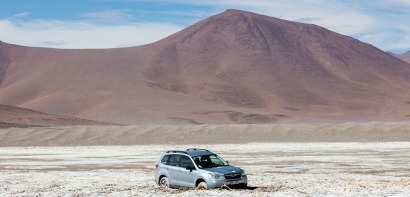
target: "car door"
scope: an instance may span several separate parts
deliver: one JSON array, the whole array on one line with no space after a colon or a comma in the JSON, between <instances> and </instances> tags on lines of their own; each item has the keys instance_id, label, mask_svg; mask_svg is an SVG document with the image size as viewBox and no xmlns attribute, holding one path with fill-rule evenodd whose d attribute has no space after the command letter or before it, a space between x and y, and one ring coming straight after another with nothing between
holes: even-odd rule
<instances>
[{"instance_id":1,"label":"car door","mask_svg":"<svg viewBox=\"0 0 410 197\"><path fill-rule=\"evenodd\" d=\"M179 174L179 183L182 185L180 186L191 187L195 187L195 182L197 170L196 170L192 161L190 157L183 155L182 154L180 159L181 161L181 166ZM192 166L194 169L192 171L185 169L189 166Z\"/></svg>"},{"instance_id":2,"label":"car door","mask_svg":"<svg viewBox=\"0 0 410 197\"><path fill-rule=\"evenodd\" d=\"M170 157L167 164L167 169L169 176L169 181L170 185L179 186L181 186L179 179L180 169L181 171L180 163L181 155L175 154L174 154L170 156Z\"/></svg>"}]
</instances>

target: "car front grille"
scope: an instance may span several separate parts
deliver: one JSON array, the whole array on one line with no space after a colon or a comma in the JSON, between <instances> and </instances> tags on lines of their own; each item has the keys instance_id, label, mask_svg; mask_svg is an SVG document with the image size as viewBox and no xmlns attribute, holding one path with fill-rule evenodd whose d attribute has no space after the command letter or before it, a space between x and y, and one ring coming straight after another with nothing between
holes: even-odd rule
<instances>
[{"instance_id":1,"label":"car front grille","mask_svg":"<svg viewBox=\"0 0 410 197\"><path fill-rule=\"evenodd\" d=\"M241 174L239 173L232 173L228 174L225 174L224 176L226 180L236 180L241 179Z\"/></svg>"}]
</instances>

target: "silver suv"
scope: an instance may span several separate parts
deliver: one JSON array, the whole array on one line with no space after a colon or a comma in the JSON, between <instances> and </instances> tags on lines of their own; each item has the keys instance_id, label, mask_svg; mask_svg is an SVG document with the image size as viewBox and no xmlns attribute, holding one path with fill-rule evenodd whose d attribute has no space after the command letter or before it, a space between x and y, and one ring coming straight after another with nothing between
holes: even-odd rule
<instances>
[{"instance_id":1,"label":"silver suv","mask_svg":"<svg viewBox=\"0 0 410 197\"><path fill-rule=\"evenodd\" d=\"M245 188L247 185L247 176L242 169L231 165L216 154L204 149L190 148L185 151L171 150L161 155L160 161L156 164L156 171L155 180L158 185L165 187L184 187L210 189L221 187L223 185L233 185Z\"/></svg>"}]
</instances>

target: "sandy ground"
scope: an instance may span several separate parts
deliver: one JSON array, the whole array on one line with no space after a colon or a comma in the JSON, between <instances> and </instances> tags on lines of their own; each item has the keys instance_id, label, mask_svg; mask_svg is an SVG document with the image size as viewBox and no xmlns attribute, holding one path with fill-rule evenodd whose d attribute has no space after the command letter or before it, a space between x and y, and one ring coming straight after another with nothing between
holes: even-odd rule
<instances>
[{"instance_id":1,"label":"sandy ground","mask_svg":"<svg viewBox=\"0 0 410 197\"><path fill-rule=\"evenodd\" d=\"M9 128L4 129L0 129L0 147L21 146L86 146L139 145L168 144L221 144L242 143L265 142L381 142L410 141L410 122L395 122L386 123L380 122L371 122L369 123L318 124L298 124L224 125L164 125L128 126L76 126L54 127Z\"/></svg>"},{"instance_id":2,"label":"sandy ground","mask_svg":"<svg viewBox=\"0 0 410 197\"><path fill-rule=\"evenodd\" d=\"M410 142L358 143L349 143L257 143L213 145L181 145L115 146L43 147L8 147L0 148L0 196L410 196ZM175 189L165 190L158 187L154 181L154 165L161 152L171 149L185 149L192 147L200 147L209 149L219 154L232 164L243 167L247 172L249 179L249 188L245 190L213 190L208 191L188 189Z\"/></svg>"}]
</instances>

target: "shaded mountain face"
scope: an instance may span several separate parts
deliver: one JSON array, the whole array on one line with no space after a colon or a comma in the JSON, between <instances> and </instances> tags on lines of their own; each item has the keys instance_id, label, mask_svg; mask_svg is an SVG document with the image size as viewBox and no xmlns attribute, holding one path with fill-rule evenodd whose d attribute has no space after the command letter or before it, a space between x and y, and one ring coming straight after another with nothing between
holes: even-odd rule
<instances>
[{"instance_id":1,"label":"shaded mountain face","mask_svg":"<svg viewBox=\"0 0 410 197\"><path fill-rule=\"evenodd\" d=\"M5 70L0 90L0 103L25 107L51 113L125 124L173 124L230 123L267 123L279 121L344 121L401 120L410 118L410 65L370 45L346 36L335 33L315 25L297 23L237 10L228 10L193 25L160 41L145 46L117 49L93 50L68 50L22 47L1 43L1 68Z\"/></svg>"}]
</instances>

